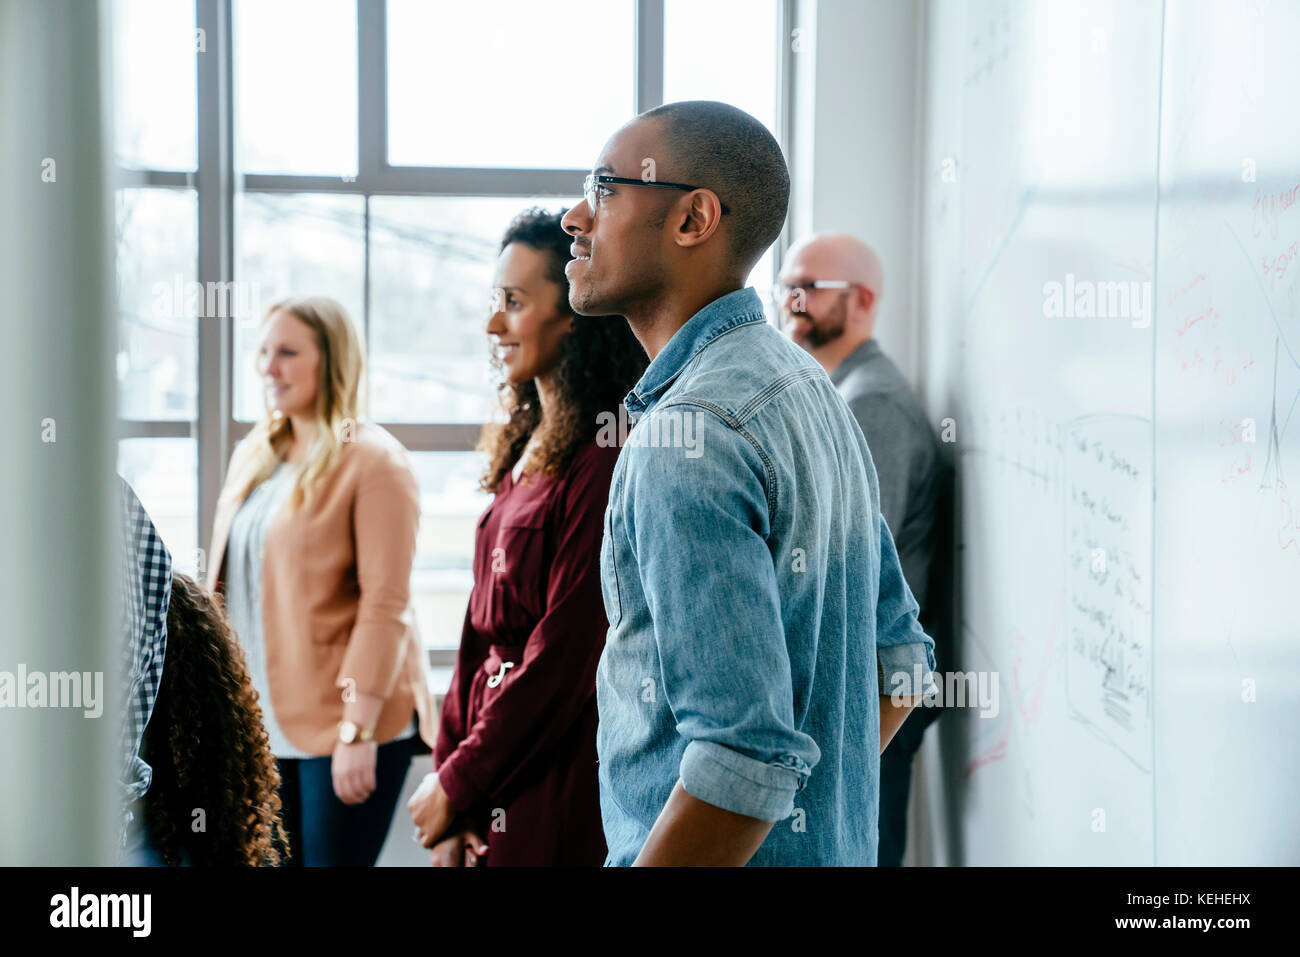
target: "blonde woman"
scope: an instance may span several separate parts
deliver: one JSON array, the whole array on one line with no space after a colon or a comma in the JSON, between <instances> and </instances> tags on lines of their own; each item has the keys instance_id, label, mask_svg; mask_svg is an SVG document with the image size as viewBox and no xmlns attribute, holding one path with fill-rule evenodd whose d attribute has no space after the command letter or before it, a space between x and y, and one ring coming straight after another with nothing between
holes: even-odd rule
<instances>
[{"instance_id":1,"label":"blonde woman","mask_svg":"<svg viewBox=\"0 0 1300 957\"><path fill-rule=\"evenodd\" d=\"M207 582L223 595L231 623L243 647L281 777L281 803L293 863L309 866L372 866L379 855L412 754L433 743L435 733L420 644L409 605L409 584L419 516L417 485L404 448L381 427L358 420L363 358L357 332L342 306L327 298L278 301L265 314L257 362L265 386L266 412L234 452L217 510Z\"/></svg>"}]
</instances>

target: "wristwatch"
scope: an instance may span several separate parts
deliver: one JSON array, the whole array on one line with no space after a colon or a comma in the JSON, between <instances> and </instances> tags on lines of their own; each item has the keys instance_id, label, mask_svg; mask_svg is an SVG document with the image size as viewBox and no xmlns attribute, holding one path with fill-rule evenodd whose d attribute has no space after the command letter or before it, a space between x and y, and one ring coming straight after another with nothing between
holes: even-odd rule
<instances>
[{"instance_id":1,"label":"wristwatch","mask_svg":"<svg viewBox=\"0 0 1300 957\"><path fill-rule=\"evenodd\" d=\"M338 739L341 743L348 744L369 742L373 740L376 732L373 728L362 730L354 721L345 720L340 724Z\"/></svg>"}]
</instances>

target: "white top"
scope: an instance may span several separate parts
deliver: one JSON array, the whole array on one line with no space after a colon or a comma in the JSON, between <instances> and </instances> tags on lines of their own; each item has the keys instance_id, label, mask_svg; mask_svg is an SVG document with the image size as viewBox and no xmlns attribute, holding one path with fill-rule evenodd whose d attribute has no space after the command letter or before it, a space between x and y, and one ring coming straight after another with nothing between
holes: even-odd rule
<instances>
[{"instance_id":1,"label":"white top","mask_svg":"<svg viewBox=\"0 0 1300 957\"><path fill-rule=\"evenodd\" d=\"M536 432L534 432L522 453L519 459L512 470L513 480L517 482L535 446Z\"/></svg>"},{"instance_id":2,"label":"white top","mask_svg":"<svg viewBox=\"0 0 1300 957\"><path fill-rule=\"evenodd\" d=\"M285 504L293 487L297 469L283 461L273 474L250 491L232 521L226 558L226 604L230 621L243 649L252 684L258 695L272 752L278 758L315 758L288 743L275 718L268 684L261 598L262 563L267 530L277 512Z\"/></svg>"}]
</instances>

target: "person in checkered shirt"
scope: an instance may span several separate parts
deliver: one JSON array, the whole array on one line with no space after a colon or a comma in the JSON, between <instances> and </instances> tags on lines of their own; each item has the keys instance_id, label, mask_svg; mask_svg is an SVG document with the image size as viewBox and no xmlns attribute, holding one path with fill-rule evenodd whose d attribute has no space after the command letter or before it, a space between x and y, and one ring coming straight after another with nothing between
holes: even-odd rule
<instances>
[{"instance_id":1,"label":"person in checkered shirt","mask_svg":"<svg viewBox=\"0 0 1300 957\"><path fill-rule=\"evenodd\" d=\"M153 524L129 484L119 477L121 523L119 581L123 631L122 656L125 706L120 737L122 817L120 843L124 857L132 849L128 846L133 835L138 837L139 829L130 827L151 782L151 768L140 756L142 739L157 697L166 651L166 624L172 584L172 560Z\"/></svg>"}]
</instances>

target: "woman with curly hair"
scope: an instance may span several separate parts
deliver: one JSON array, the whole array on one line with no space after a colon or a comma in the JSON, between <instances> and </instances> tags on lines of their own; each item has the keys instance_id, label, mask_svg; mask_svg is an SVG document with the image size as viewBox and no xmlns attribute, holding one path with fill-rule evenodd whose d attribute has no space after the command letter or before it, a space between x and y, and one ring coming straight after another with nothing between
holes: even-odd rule
<instances>
[{"instance_id":1,"label":"woman with curly hair","mask_svg":"<svg viewBox=\"0 0 1300 957\"><path fill-rule=\"evenodd\" d=\"M279 777L263 723L262 711L247 672L242 652L223 612L209 592L186 575L174 575L167 618L167 654L153 714L144 736L143 754L152 769L152 784L143 801L144 850L136 863L162 865L277 865L287 842L280 820Z\"/></svg>"},{"instance_id":2,"label":"woman with curly hair","mask_svg":"<svg viewBox=\"0 0 1300 957\"><path fill-rule=\"evenodd\" d=\"M597 441L601 428L645 370L647 356L622 317L576 317L569 305L565 266L573 257L558 214L530 208L514 218L501 243L494 279L492 311L487 326L504 380L499 387L508 422L485 429L480 446L490 457L481 487L495 496L477 526L473 585L453 682L443 705L432 772L408 803L421 844L432 849L434 865L601 865L606 855L597 782L595 674L608 626L601 593L599 557L609 486L619 447Z\"/></svg>"}]
</instances>

